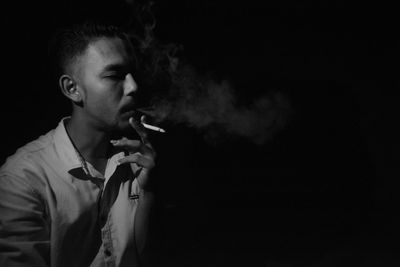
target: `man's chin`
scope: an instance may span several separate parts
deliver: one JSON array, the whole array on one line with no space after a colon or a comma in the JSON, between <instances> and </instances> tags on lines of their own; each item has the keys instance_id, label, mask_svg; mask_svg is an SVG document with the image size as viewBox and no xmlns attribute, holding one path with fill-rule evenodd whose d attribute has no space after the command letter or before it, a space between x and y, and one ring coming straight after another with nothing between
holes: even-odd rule
<instances>
[{"instance_id":1,"label":"man's chin","mask_svg":"<svg viewBox=\"0 0 400 267\"><path fill-rule=\"evenodd\" d=\"M126 132L124 131L132 131L133 129L129 122L129 118L123 119L118 122L118 130Z\"/></svg>"},{"instance_id":2,"label":"man's chin","mask_svg":"<svg viewBox=\"0 0 400 267\"><path fill-rule=\"evenodd\" d=\"M125 137L134 136L136 135L136 132L129 122L129 118L131 117L126 117L128 118L123 118L118 121L117 126L115 130L115 133Z\"/></svg>"}]
</instances>

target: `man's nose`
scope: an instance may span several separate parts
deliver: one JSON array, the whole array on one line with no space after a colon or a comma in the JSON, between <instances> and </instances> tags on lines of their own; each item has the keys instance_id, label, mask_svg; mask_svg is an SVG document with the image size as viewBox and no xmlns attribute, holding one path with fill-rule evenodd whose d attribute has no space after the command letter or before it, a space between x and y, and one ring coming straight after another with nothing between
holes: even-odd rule
<instances>
[{"instance_id":1,"label":"man's nose","mask_svg":"<svg viewBox=\"0 0 400 267\"><path fill-rule=\"evenodd\" d=\"M127 95L131 94L132 93L137 91L138 87L136 82L133 77L130 73L128 73L125 78L124 85L124 94Z\"/></svg>"}]
</instances>

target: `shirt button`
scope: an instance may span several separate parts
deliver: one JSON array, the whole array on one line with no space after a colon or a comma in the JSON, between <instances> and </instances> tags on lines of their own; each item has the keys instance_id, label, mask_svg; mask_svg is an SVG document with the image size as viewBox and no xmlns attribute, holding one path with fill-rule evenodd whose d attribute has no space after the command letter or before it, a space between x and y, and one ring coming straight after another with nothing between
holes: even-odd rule
<instances>
[{"instance_id":1,"label":"shirt button","mask_svg":"<svg viewBox=\"0 0 400 267\"><path fill-rule=\"evenodd\" d=\"M107 257L110 257L111 255L111 251L107 249L104 251L104 252Z\"/></svg>"}]
</instances>

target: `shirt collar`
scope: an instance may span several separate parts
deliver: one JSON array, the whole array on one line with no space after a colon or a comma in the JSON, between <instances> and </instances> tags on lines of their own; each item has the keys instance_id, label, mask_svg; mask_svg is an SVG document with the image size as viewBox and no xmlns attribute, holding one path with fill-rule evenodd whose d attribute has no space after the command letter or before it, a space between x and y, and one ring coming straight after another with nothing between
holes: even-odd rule
<instances>
[{"instance_id":1,"label":"shirt collar","mask_svg":"<svg viewBox=\"0 0 400 267\"><path fill-rule=\"evenodd\" d=\"M82 166L76 150L73 145L68 135L65 127L65 123L71 118L69 117L63 117L55 130L54 137L55 148L58 155L68 171L77 168L81 168Z\"/></svg>"},{"instance_id":2,"label":"shirt collar","mask_svg":"<svg viewBox=\"0 0 400 267\"><path fill-rule=\"evenodd\" d=\"M81 179L83 174L90 177L92 176L93 171L88 170L93 167L81 157L80 153L76 149L73 144L65 128L65 123L72 117L68 116L63 118L62 118L55 130L54 137L55 149L66 169L66 171L75 176L79 175ZM124 152L120 152L115 154L111 157L109 166L107 168L105 177L108 178L114 171L116 167L116 161L124 156Z\"/></svg>"}]
</instances>

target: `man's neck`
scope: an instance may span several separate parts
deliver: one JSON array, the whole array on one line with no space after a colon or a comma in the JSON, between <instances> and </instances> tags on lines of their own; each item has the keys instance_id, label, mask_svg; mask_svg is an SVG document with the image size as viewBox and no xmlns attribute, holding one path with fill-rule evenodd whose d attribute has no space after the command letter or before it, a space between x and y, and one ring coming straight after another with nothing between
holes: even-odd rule
<instances>
[{"instance_id":1,"label":"man's neck","mask_svg":"<svg viewBox=\"0 0 400 267\"><path fill-rule=\"evenodd\" d=\"M94 128L90 123L84 122L82 118L73 115L66 123L65 127L75 147L84 159L90 162L105 159L107 159L110 155L111 146L109 141L110 136L105 132Z\"/></svg>"}]
</instances>

